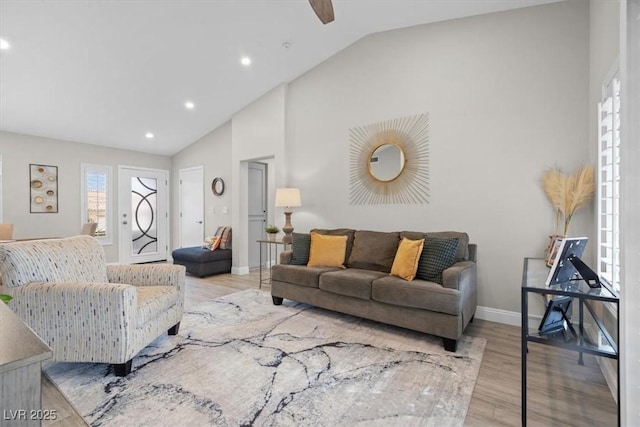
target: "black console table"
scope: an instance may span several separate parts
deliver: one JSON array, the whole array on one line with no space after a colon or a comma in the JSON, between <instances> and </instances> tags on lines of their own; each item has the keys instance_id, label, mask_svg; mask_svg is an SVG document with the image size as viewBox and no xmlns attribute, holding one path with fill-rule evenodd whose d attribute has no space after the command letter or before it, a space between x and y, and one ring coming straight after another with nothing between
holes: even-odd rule
<instances>
[{"instance_id":1,"label":"black console table","mask_svg":"<svg viewBox=\"0 0 640 427\"><path fill-rule=\"evenodd\" d=\"M528 343L533 342L568 349L579 353L578 363L583 364L582 354L585 353L618 360L618 336L613 338L594 309L593 303L597 301L610 303L614 304L617 320L619 317L619 296L605 284L598 288L591 288L582 280L574 280L549 286L544 284L550 270L543 259L531 258L525 258L524 262L521 295L522 327L521 331L522 347L522 426L526 426L527 416L527 357ZM568 322L569 330L552 334L543 334L538 331L538 325L529 328L528 309L529 293L538 294L542 298L553 298L553 296L567 296L573 299L574 305L577 299L578 319L572 319ZM590 319L604 339L595 341L590 338L585 330L585 306L590 315ZM618 426L620 426L620 371L617 367L617 376ZM617 327L619 331L619 321Z\"/></svg>"}]
</instances>

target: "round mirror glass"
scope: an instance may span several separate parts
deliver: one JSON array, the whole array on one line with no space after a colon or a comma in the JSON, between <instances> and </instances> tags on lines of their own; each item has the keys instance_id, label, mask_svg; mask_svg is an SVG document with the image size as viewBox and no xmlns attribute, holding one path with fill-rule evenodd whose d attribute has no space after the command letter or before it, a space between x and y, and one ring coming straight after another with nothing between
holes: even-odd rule
<instances>
[{"instance_id":1,"label":"round mirror glass","mask_svg":"<svg viewBox=\"0 0 640 427\"><path fill-rule=\"evenodd\" d=\"M404 154L399 146L392 144L383 144L375 149L369 159L369 172L374 178L380 181L391 181L397 178L403 171L405 164L405 159Z\"/></svg>"},{"instance_id":2,"label":"round mirror glass","mask_svg":"<svg viewBox=\"0 0 640 427\"><path fill-rule=\"evenodd\" d=\"M216 177L212 182L211 186L213 194L217 196L221 196L224 192L225 186L223 179L219 177Z\"/></svg>"}]
</instances>

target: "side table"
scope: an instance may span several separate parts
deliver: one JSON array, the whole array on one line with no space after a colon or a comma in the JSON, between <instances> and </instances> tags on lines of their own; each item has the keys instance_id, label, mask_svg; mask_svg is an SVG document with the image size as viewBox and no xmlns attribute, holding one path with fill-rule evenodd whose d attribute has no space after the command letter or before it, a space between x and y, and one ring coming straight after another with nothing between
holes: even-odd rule
<instances>
[{"instance_id":1,"label":"side table","mask_svg":"<svg viewBox=\"0 0 640 427\"><path fill-rule=\"evenodd\" d=\"M282 245L283 247L281 251L287 250L290 243L286 243L281 240L263 240L261 239L256 241L259 245L260 267L260 276L259 287L260 289L263 283L271 284L271 268L274 263L273 256L275 256L275 263L278 263L278 257L279 255L278 246ZM267 256L266 263L263 263L263 245ZM263 267L266 267L268 271L268 275L263 273Z\"/></svg>"},{"instance_id":2,"label":"side table","mask_svg":"<svg viewBox=\"0 0 640 427\"><path fill-rule=\"evenodd\" d=\"M9 307L0 302L0 343L0 402L3 412L0 422L0 427L17 425L24 426L41 426L42 419L55 420L58 415L55 410L42 410L41 369L42 362L52 358L52 351L17 315L13 313Z\"/></svg>"},{"instance_id":3,"label":"side table","mask_svg":"<svg viewBox=\"0 0 640 427\"><path fill-rule=\"evenodd\" d=\"M617 333L613 337L594 308L595 303L609 303L614 309L618 323L615 328L619 331L619 298L616 292L605 284L598 288L590 288L583 280L573 280L548 286L544 283L549 271L543 259L531 258L525 258L524 262L521 292L521 308L522 316L521 343L522 371L521 376L522 386L521 421L523 427L527 426L527 353L529 343L536 343L544 345L558 347L573 351L578 353L578 364L583 364L582 354L584 353L617 360L619 356L618 344L619 340ZM528 309L529 294L543 296L558 296L569 297L576 301L578 312L578 319L568 319L567 326L572 326L571 335L561 336L557 334L545 334L536 329L529 326ZM587 320L591 321L595 326L597 333L603 336L602 340L593 340L585 327ZM620 402L620 371L618 366L617 370L617 402ZM620 407L618 403L618 427L620 424ZM590 319L584 319L588 315Z\"/></svg>"}]
</instances>

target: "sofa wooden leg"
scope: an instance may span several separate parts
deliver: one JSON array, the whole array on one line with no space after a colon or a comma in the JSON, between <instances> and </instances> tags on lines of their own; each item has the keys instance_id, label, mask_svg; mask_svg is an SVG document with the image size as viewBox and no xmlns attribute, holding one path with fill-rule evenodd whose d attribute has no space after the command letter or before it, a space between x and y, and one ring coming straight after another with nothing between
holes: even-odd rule
<instances>
[{"instance_id":1,"label":"sofa wooden leg","mask_svg":"<svg viewBox=\"0 0 640 427\"><path fill-rule=\"evenodd\" d=\"M113 364L114 374L118 377L125 377L131 372L132 364L132 359L131 359L123 364Z\"/></svg>"},{"instance_id":2,"label":"sofa wooden leg","mask_svg":"<svg viewBox=\"0 0 640 427\"><path fill-rule=\"evenodd\" d=\"M442 338L443 340L443 345L445 350L448 351L452 352L456 352L457 348L457 340L446 338Z\"/></svg>"},{"instance_id":3,"label":"sofa wooden leg","mask_svg":"<svg viewBox=\"0 0 640 427\"><path fill-rule=\"evenodd\" d=\"M168 335L177 335L179 330L180 322L179 322L176 324L168 330Z\"/></svg>"},{"instance_id":4,"label":"sofa wooden leg","mask_svg":"<svg viewBox=\"0 0 640 427\"><path fill-rule=\"evenodd\" d=\"M283 298L281 297L272 296L272 300L274 305L281 305L283 302Z\"/></svg>"}]
</instances>

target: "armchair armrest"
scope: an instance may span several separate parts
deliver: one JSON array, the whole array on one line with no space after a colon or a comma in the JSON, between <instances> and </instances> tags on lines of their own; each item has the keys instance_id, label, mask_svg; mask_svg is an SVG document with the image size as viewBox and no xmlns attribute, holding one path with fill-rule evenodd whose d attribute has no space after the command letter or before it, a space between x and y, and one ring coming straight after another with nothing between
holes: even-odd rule
<instances>
[{"instance_id":1,"label":"armchair armrest","mask_svg":"<svg viewBox=\"0 0 640 427\"><path fill-rule=\"evenodd\" d=\"M11 288L11 292L14 298L9 305L32 330L51 347L57 360L74 361L87 361L111 363L123 363L127 360L124 352L128 349L136 324L137 293L134 287L126 284L33 282L23 286Z\"/></svg>"},{"instance_id":2,"label":"armchair armrest","mask_svg":"<svg viewBox=\"0 0 640 427\"><path fill-rule=\"evenodd\" d=\"M472 261L462 261L457 263L443 271L443 287L448 288L455 289L459 291L461 298L463 329L468 324L475 314L477 306L477 282L476 263Z\"/></svg>"},{"instance_id":3,"label":"armchair armrest","mask_svg":"<svg viewBox=\"0 0 640 427\"><path fill-rule=\"evenodd\" d=\"M292 251L290 250L286 250L288 251L282 251L280 254L280 264L289 264L292 258Z\"/></svg>"},{"instance_id":4,"label":"armchair armrest","mask_svg":"<svg viewBox=\"0 0 640 427\"><path fill-rule=\"evenodd\" d=\"M471 286L475 287L476 283L476 263L472 261L461 261L444 270L442 274L443 287L452 289L461 290L465 287Z\"/></svg>"},{"instance_id":5,"label":"armchair armrest","mask_svg":"<svg viewBox=\"0 0 640 427\"><path fill-rule=\"evenodd\" d=\"M177 288L179 292L183 293L185 288L185 267L180 265L164 264L147 264L143 265L107 265L107 276L110 283L124 283L136 286L173 286Z\"/></svg>"}]
</instances>

